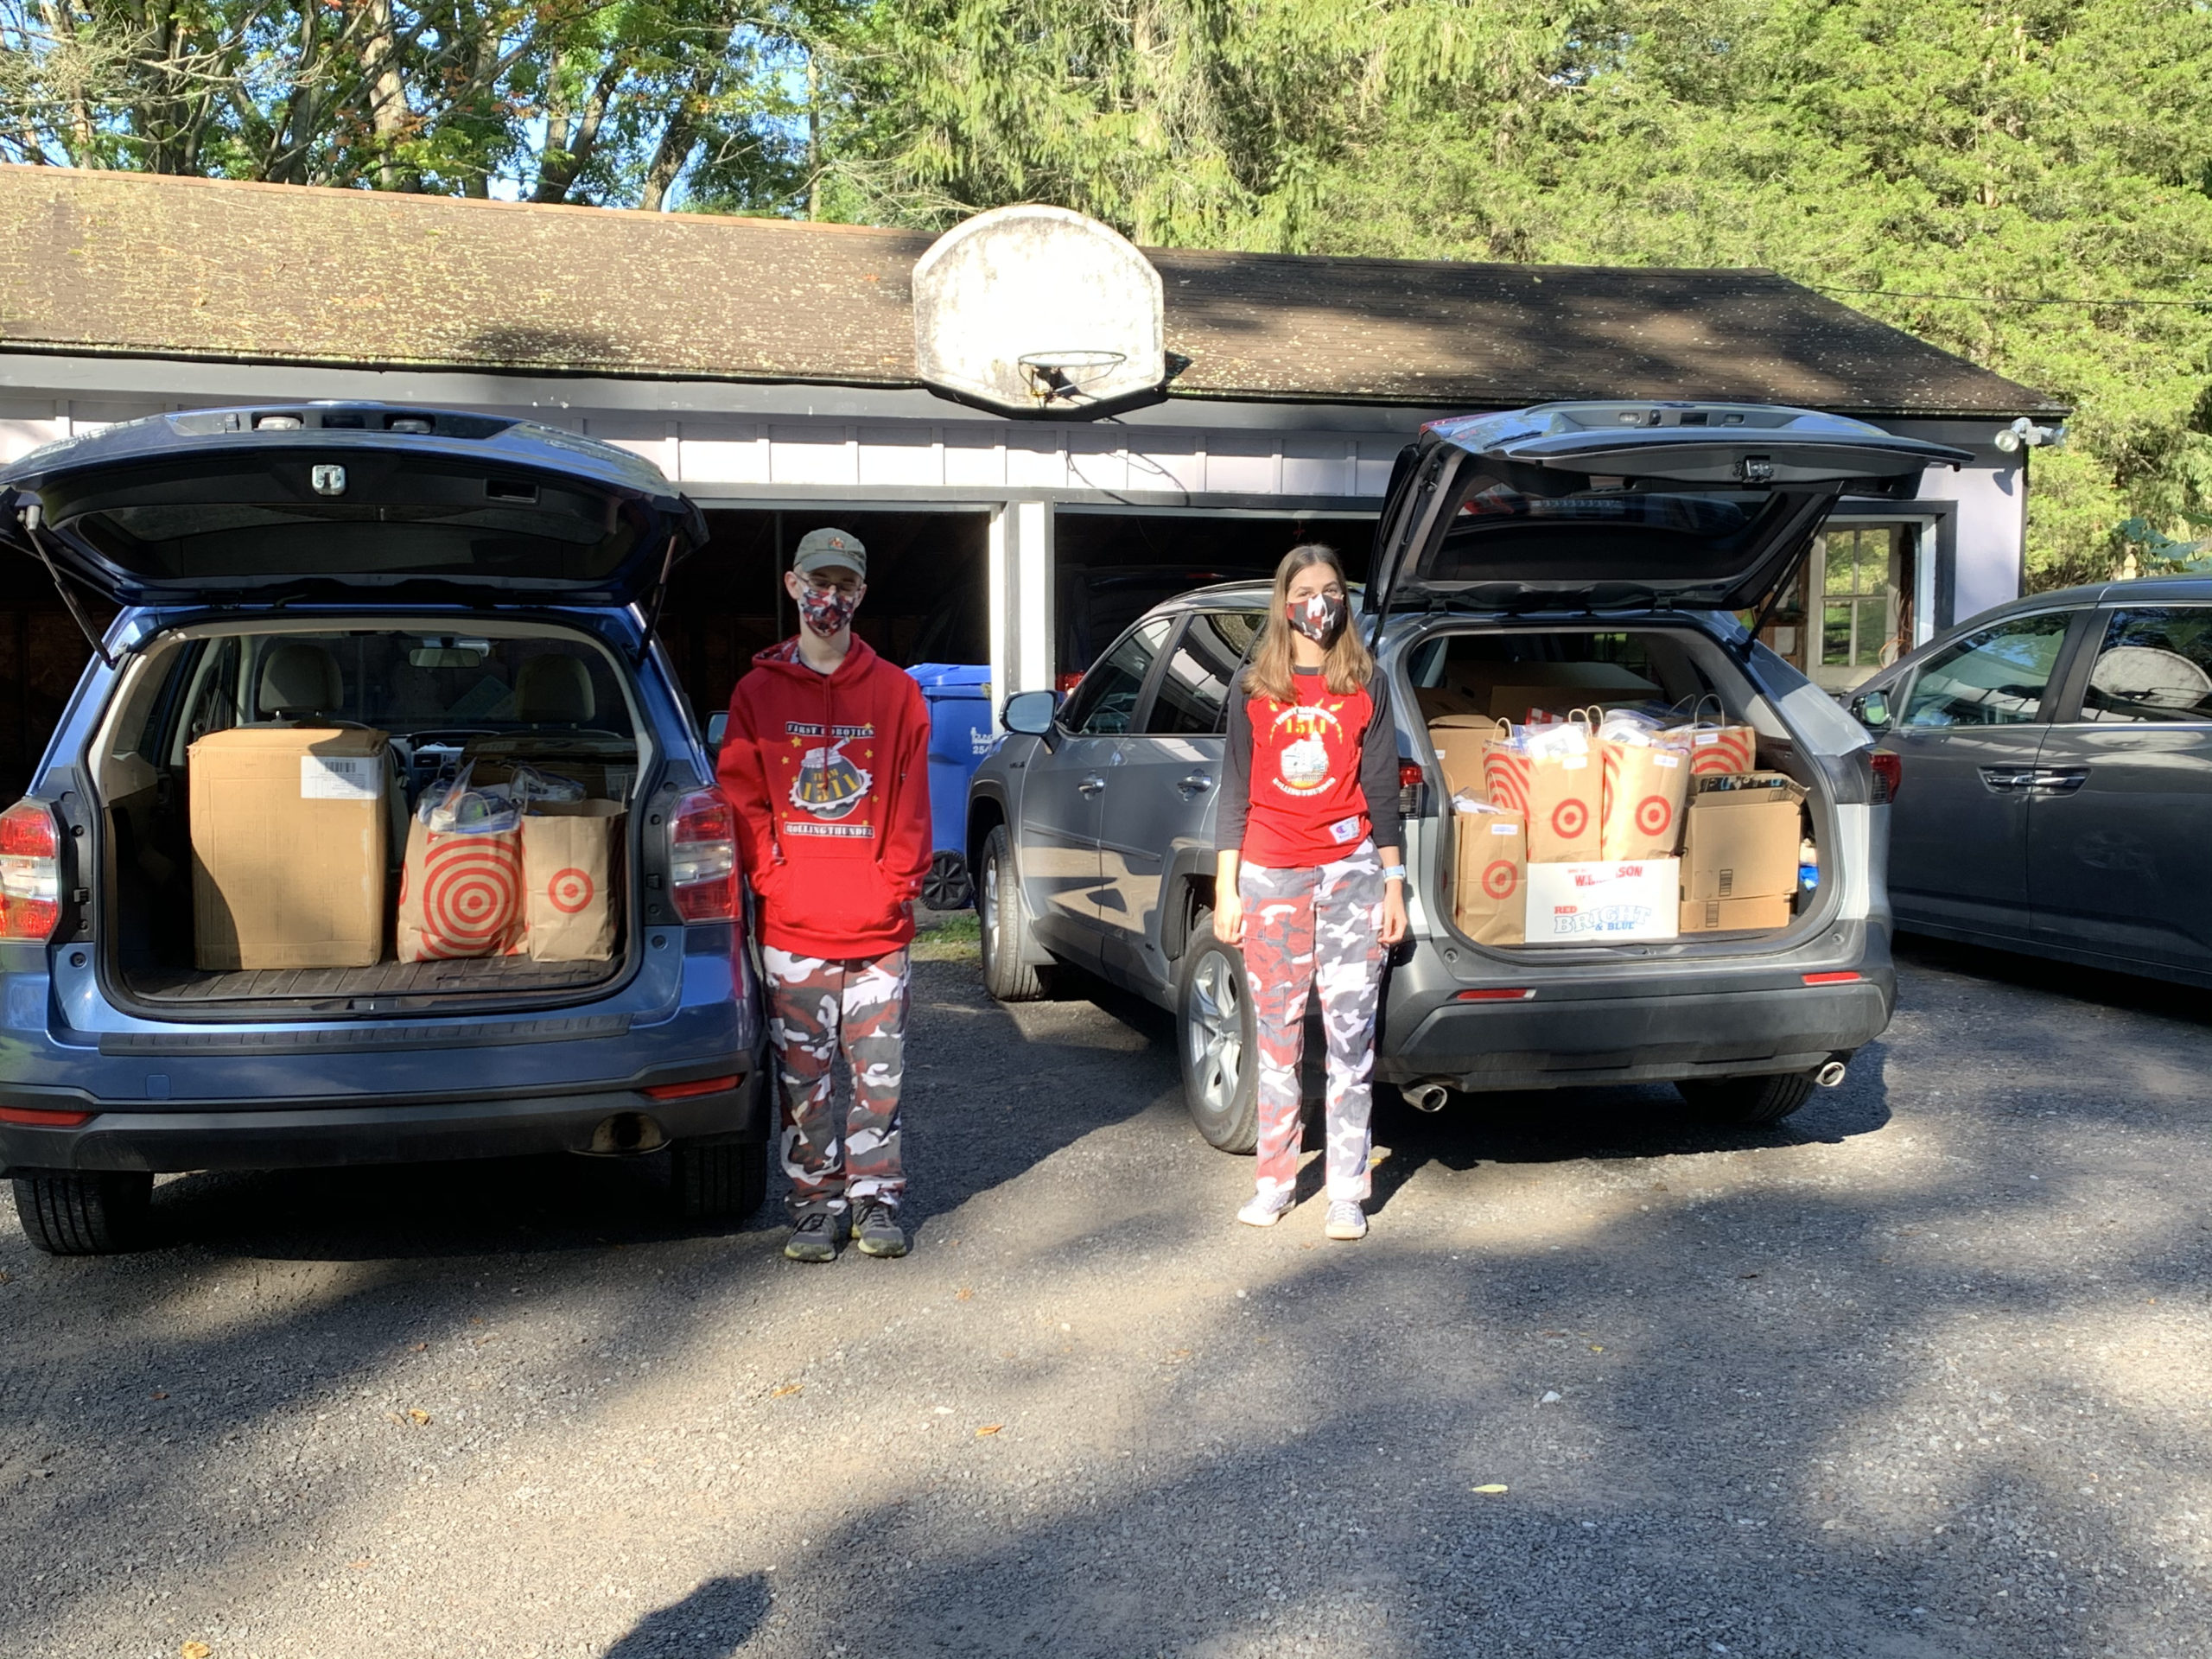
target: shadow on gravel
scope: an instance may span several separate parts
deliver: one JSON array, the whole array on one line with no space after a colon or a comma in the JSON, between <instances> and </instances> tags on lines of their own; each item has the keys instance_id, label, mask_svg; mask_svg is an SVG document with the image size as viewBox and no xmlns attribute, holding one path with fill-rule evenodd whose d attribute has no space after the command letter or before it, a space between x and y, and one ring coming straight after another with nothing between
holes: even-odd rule
<instances>
[{"instance_id":1,"label":"shadow on gravel","mask_svg":"<svg viewBox=\"0 0 2212 1659\"><path fill-rule=\"evenodd\" d=\"M719 1577L703 1583L681 1600L649 1613L604 1653L603 1659L728 1659L748 1640L768 1611L771 1599L764 1575L756 1573L738 1577Z\"/></svg>"},{"instance_id":2,"label":"shadow on gravel","mask_svg":"<svg viewBox=\"0 0 2212 1659\"><path fill-rule=\"evenodd\" d=\"M2020 989L2050 994L2081 1002L2182 1021L2201 1027L2212 1027L2212 999L2202 987L2080 966L2073 963L1917 935L1898 935L1894 942L1894 953L1900 964L2002 983Z\"/></svg>"}]
</instances>

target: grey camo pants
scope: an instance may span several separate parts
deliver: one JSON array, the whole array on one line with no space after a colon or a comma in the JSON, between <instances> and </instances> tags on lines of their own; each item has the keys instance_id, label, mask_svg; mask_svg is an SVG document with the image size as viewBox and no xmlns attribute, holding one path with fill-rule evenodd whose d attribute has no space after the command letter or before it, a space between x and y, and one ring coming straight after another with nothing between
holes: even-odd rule
<instances>
[{"instance_id":1,"label":"grey camo pants","mask_svg":"<svg viewBox=\"0 0 2212 1659\"><path fill-rule=\"evenodd\" d=\"M1383 891L1381 861L1371 841L1365 841L1347 857L1313 868L1278 869L1245 864L1240 869L1239 891L1246 912L1243 950L1257 1035L1257 1186L1260 1196L1286 1201L1295 1185L1302 1127L1300 1077L1304 1020L1310 991L1319 989L1326 1046L1326 1169L1328 1199L1363 1201L1370 1196L1370 1157L1374 1026L1383 952L1379 940Z\"/></svg>"},{"instance_id":2,"label":"grey camo pants","mask_svg":"<svg viewBox=\"0 0 2212 1659\"><path fill-rule=\"evenodd\" d=\"M903 948L878 957L836 960L806 957L764 946L772 1043L776 1052L781 1107L780 1156L790 1189L785 1205L794 1218L816 1209L841 1214L849 1204L873 1198L897 1207L906 1189L900 1148L900 1093L903 1077L903 1037L910 996L908 952ZM834 1102L834 1061L841 1048L853 1077L853 1100L841 1123Z\"/></svg>"}]
</instances>

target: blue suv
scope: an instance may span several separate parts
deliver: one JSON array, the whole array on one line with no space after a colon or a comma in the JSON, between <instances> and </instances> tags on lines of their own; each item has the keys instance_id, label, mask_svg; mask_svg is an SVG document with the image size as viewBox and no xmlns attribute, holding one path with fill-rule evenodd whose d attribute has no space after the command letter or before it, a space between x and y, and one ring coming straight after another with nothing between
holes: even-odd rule
<instances>
[{"instance_id":1,"label":"blue suv","mask_svg":"<svg viewBox=\"0 0 2212 1659\"><path fill-rule=\"evenodd\" d=\"M44 565L82 622L86 592L118 607L22 800L0 815L0 1155L31 1242L58 1255L125 1249L143 1232L156 1172L437 1160L560 1150L609 1155L667 1153L680 1212L729 1218L758 1207L766 1180L760 997L747 952L732 817L714 788L714 766L652 627L670 569L705 539L703 516L654 467L626 452L524 421L364 404L164 414L46 447L0 470L0 542ZM580 959L541 961L520 953L403 961L388 901L379 961L355 966L239 966L209 942L207 887L194 837L191 751L211 735L256 726L337 731L390 817L383 893L399 893L410 810L429 785L467 769L479 782L528 774L619 819L600 945Z\"/></svg>"}]
</instances>

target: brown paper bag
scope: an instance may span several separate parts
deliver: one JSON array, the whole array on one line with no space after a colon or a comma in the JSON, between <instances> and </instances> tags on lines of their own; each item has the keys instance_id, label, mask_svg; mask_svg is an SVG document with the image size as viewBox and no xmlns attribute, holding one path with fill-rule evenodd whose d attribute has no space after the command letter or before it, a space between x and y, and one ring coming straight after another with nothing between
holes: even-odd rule
<instances>
[{"instance_id":1,"label":"brown paper bag","mask_svg":"<svg viewBox=\"0 0 2212 1659\"><path fill-rule=\"evenodd\" d=\"M588 799L572 803L537 802L521 824L524 899L524 944L533 961L603 961L612 957L616 937L616 881L625 813L621 803Z\"/></svg>"},{"instance_id":2,"label":"brown paper bag","mask_svg":"<svg viewBox=\"0 0 2212 1659\"><path fill-rule=\"evenodd\" d=\"M1493 741L1485 748L1484 766L1487 791L1491 803L1522 816L1527 827L1527 860L1543 862L1591 861L1599 856L1602 772L1594 746L1591 753L1562 757L1531 756L1502 741Z\"/></svg>"},{"instance_id":3,"label":"brown paper bag","mask_svg":"<svg viewBox=\"0 0 2212 1659\"><path fill-rule=\"evenodd\" d=\"M1456 839L1452 899L1454 925L1472 941L1481 944L1516 945L1524 942L1525 826L1518 814L1497 809L1469 810L1462 807L1452 815Z\"/></svg>"},{"instance_id":4,"label":"brown paper bag","mask_svg":"<svg viewBox=\"0 0 2212 1659\"><path fill-rule=\"evenodd\" d=\"M397 910L396 937L397 959L407 963L509 955L519 944L522 919L522 869L520 836L518 830L472 834L430 831L417 817L410 817Z\"/></svg>"},{"instance_id":5,"label":"brown paper bag","mask_svg":"<svg viewBox=\"0 0 2212 1659\"><path fill-rule=\"evenodd\" d=\"M1603 784L1601 858L1607 861L1673 857L1681 841L1683 804L1691 772L1688 756L1681 750L1601 740Z\"/></svg>"}]
</instances>

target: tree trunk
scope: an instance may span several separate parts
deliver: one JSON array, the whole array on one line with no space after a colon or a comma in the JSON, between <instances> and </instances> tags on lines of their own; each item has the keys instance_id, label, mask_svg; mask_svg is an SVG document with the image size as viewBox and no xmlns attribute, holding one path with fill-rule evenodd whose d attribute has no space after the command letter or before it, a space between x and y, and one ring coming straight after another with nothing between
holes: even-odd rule
<instances>
[{"instance_id":1,"label":"tree trunk","mask_svg":"<svg viewBox=\"0 0 2212 1659\"><path fill-rule=\"evenodd\" d=\"M397 60L391 0L365 0L367 23L359 48L361 67L366 83L368 110L378 147L377 188L390 191L405 189L409 181L396 152L409 127L409 111L404 83Z\"/></svg>"}]
</instances>

